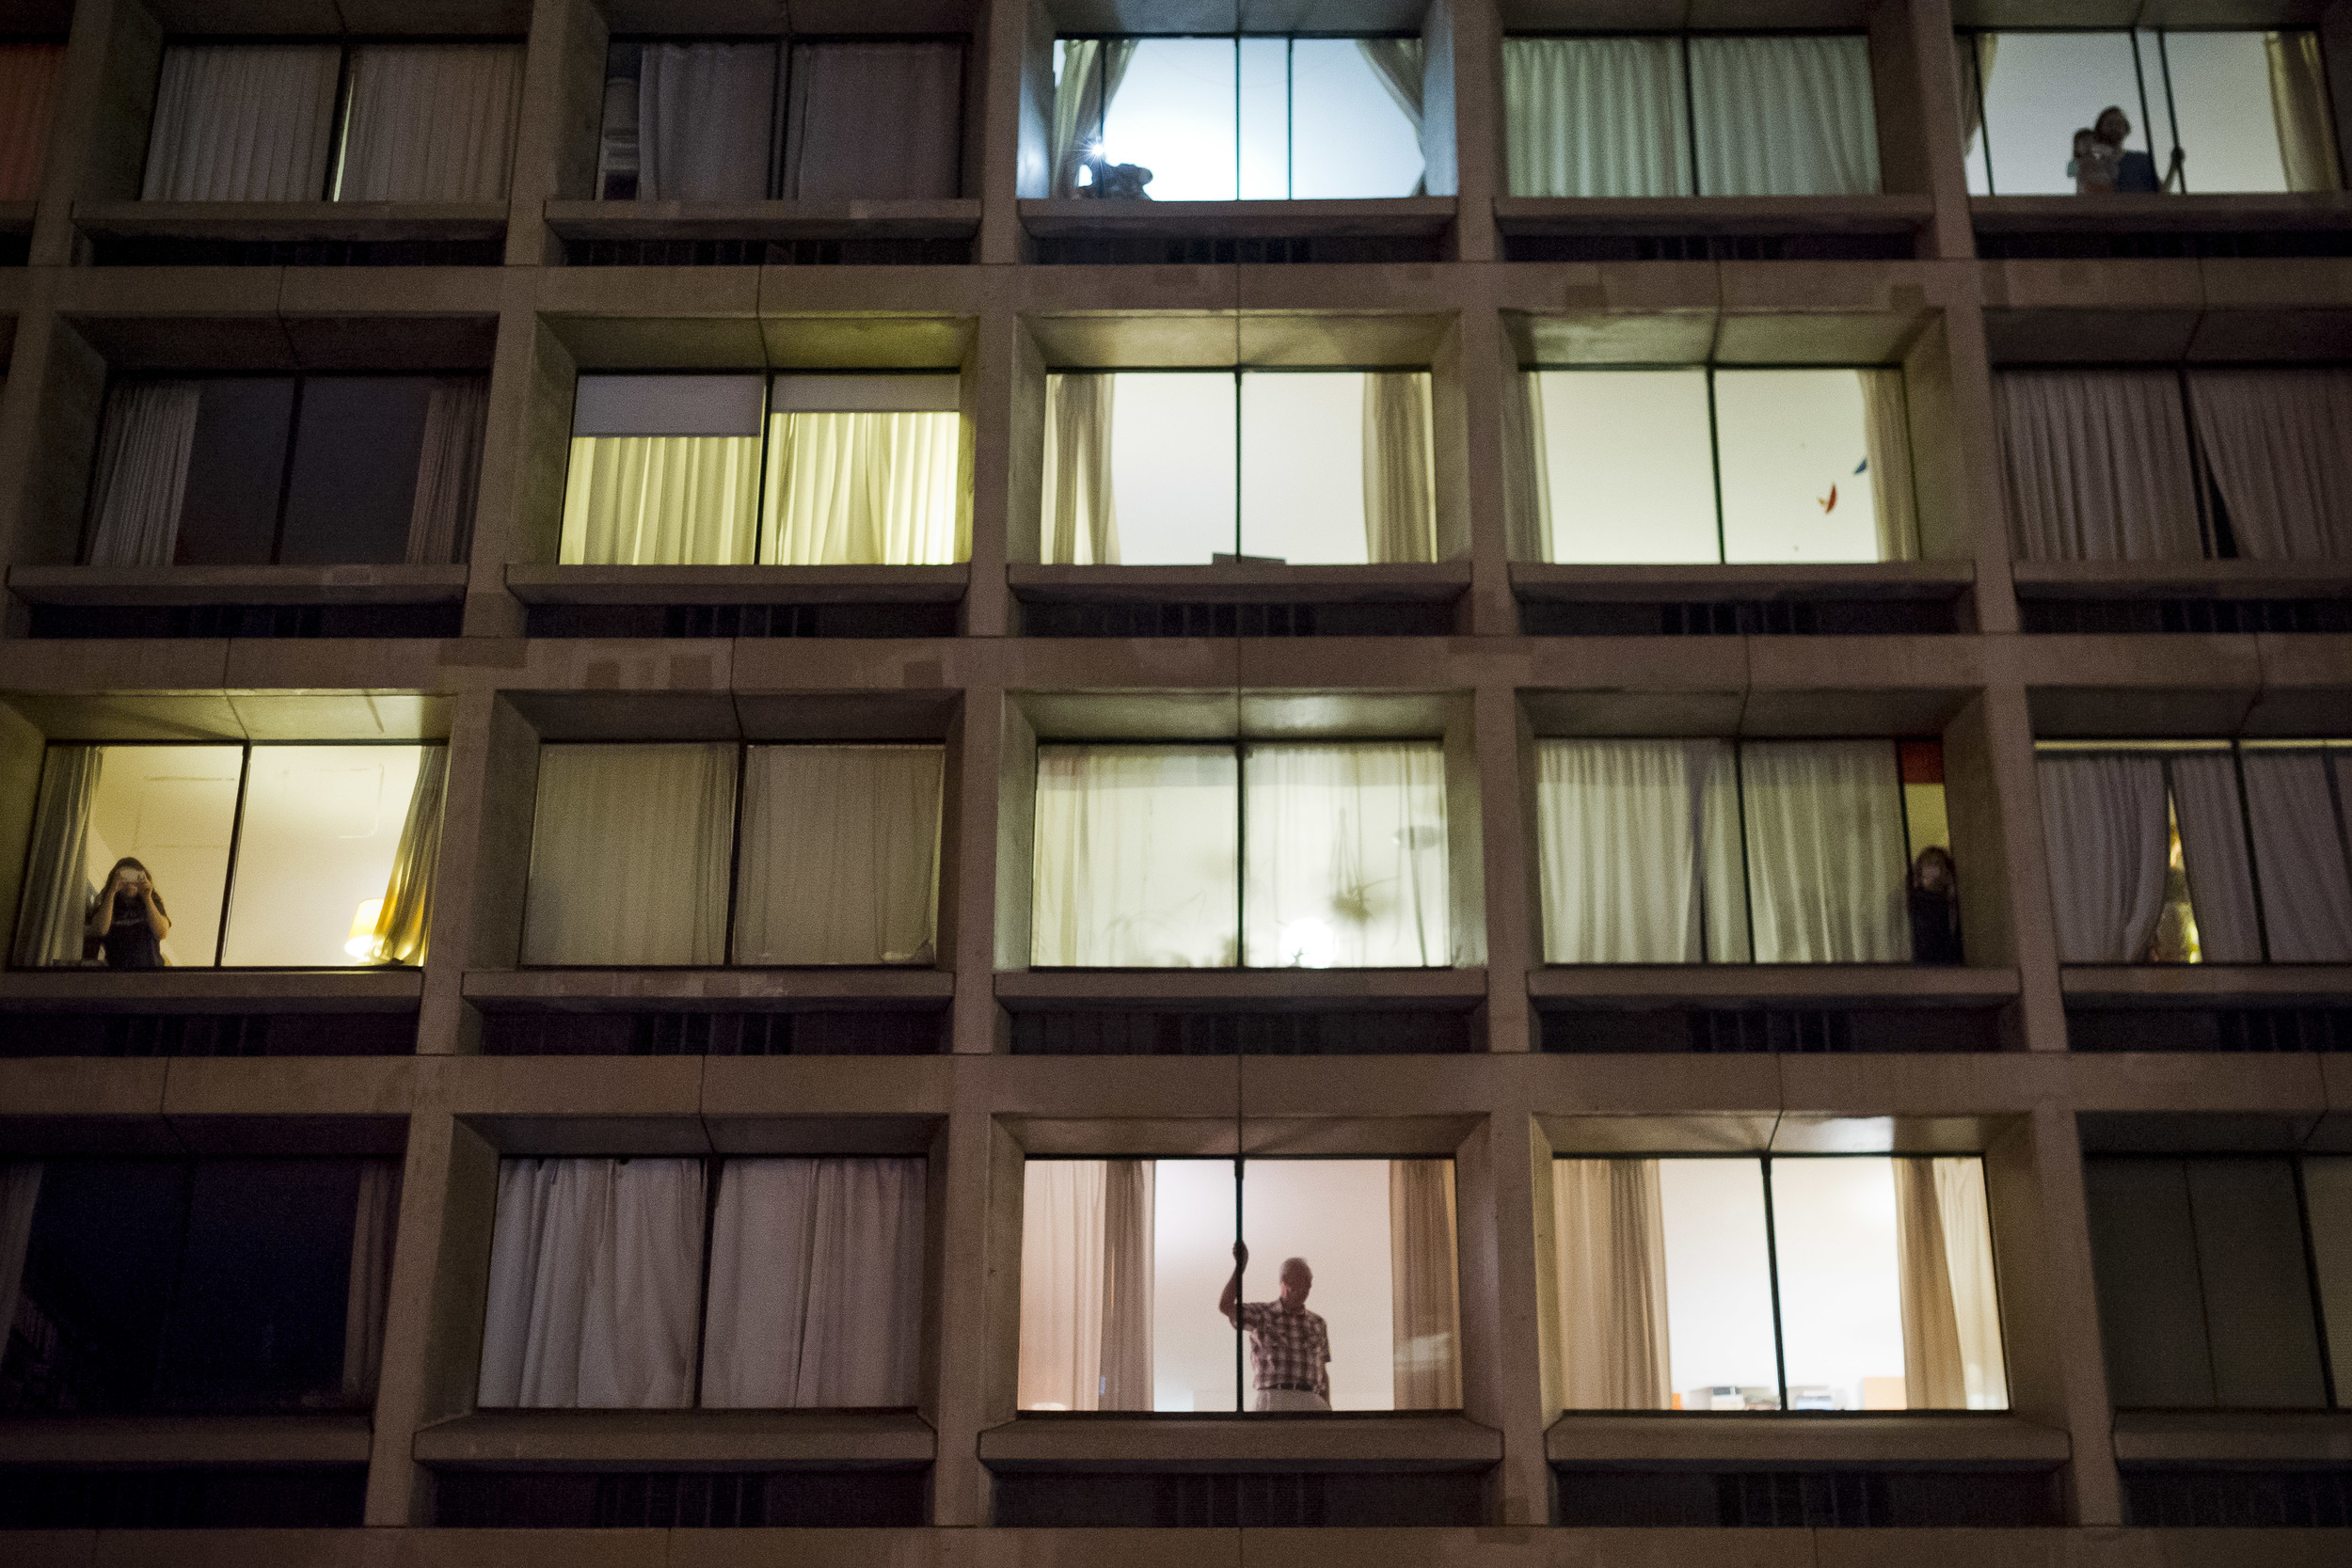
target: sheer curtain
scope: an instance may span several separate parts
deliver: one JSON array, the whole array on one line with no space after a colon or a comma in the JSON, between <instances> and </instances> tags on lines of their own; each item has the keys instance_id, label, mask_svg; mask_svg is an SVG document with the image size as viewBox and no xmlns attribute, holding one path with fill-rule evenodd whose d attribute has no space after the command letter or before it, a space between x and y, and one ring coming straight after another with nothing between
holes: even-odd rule
<instances>
[{"instance_id":1,"label":"sheer curtain","mask_svg":"<svg viewBox=\"0 0 2352 1568\"><path fill-rule=\"evenodd\" d=\"M2010 1402L1987 1196L1981 1158L1935 1158L1932 1166L1946 1250L1946 1263L1959 1340L1966 1407L1973 1409L2007 1409Z\"/></svg>"},{"instance_id":2,"label":"sheer curtain","mask_svg":"<svg viewBox=\"0 0 2352 1568\"><path fill-rule=\"evenodd\" d=\"M1864 401L1866 453L1879 538L1880 561L1915 561L1919 554L1915 489L1908 440L1908 421L1903 372L1893 367L1859 371Z\"/></svg>"},{"instance_id":3,"label":"sheer curtain","mask_svg":"<svg viewBox=\"0 0 2352 1568\"><path fill-rule=\"evenodd\" d=\"M1039 966L1122 967L1232 966L1238 957L1238 767L1231 747L1053 747L1039 748L1035 839L1032 964Z\"/></svg>"},{"instance_id":4,"label":"sheer curtain","mask_svg":"<svg viewBox=\"0 0 2352 1568\"><path fill-rule=\"evenodd\" d=\"M1250 745L1244 759L1246 840L1243 962L1253 967L1422 967L1450 963L1448 859L1444 758L1437 742Z\"/></svg>"},{"instance_id":5,"label":"sheer curtain","mask_svg":"<svg viewBox=\"0 0 2352 1568\"><path fill-rule=\"evenodd\" d=\"M886 1408L916 1404L924 1282L926 1162L918 1158L732 1159L723 1166L712 1229L701 1386L703 1406L727 1408Z\"/></svg>"},{"instance_id":6,"label":"sheer curtain","mask_svg":"<svg viewBox=\"0 0 2352 1568\"><path fill-rule=\"evenodd\" d=\"M563 564L751 564L756 546L761 445L756 436L576 436L572 441L560 551Z\"/></svg>"},{"instance_id":7,"label":"sheer curtain","mask_svg":"<svg viewBox=\"0 0 2352 1568\"><path fill-rule=\"evenodd\" d=\"M1020 1409L1149 1411L1152 1407L1155 1166L1152 1161L1033 1160L1025 1164L1017 1403Z\"/></svg>"},{"instance_id":8,"label":"sheer curtain","mask_svg":"<svg viewBox=\"0 0 2352 1568\"><path fill-rule=\"evenodd\" d=\"M101 747L59 746L48 750L35 813L12 964L18 968L79 965L85 950L87 926L96 895L87 864L92 805L102 774L104 752ZM8 1320L0 1319L0 1334Z\"/></svg>"},{"instance_id":9,"label":"sheer curtain","mask_svg":"<svg viewBox=\"0 0 2352 1568\"><path fill-rule=\"evenodd\" d=\"M373 1404L381 1366L387 1307L398 1218L403 1169L397 1160L373 1160L361 1165L346 1291L344 1346L342 1379L342 1402L351 1408Z\"/></svg>"},{"instance_id":10,"label":"sheer curtain","mask_svg":"<svg viewBox=\"0 0 2352 1568\"><path fill-rule=\"evenodd\" d=\"M14 1323L43 1168L40 1163L0 1163L0 1335L8 1334Z\"/></svg>"},{"instance_id":11,"label":"sheer curtain","mask_svg":"<svg viewBox=\"0 0 2352 1568\"><path fill-rule=\"evenodd\" d=\"M1539 882L1547 963L1607 963L1740 961L1748 957L1735 763L1730 743L1712 740L1547 740L1536 743Z\"/></svg>"},{"instance_id":12,"label":"sheer curtain","mask_svg":"<svg viewBox=\"0 0 2352 1568\"><path fill-rule=\"evenodd\" d=\"M960 493L961 418L956 413L935 412L795 412L772 416L768 472L765 562L786 564L945 564L967 559L970 550Z\"/></svg>"},{"instance_id":13,"label":"sheer curtain","mask_svg":"<svg viewBox=\"0 0 2352 1568\"><path fill-rule=\"evenodd\" d=\"M1896 1196L1899 1268L1907 1406L1914 1409L2004 1409L2009 1404L1980 1161L1973 1158L1898 1158L1892 1161Z\"/></svg>"},{"instance_id":14,"label":"sheer curtain","mask_svg":"<svg viewBox=\"0 0 2352 1568\"><path fill-rule=\"evenodd\" d=\"M2174 756L2169 763L2173 803L2203 962L2259 963L2263 956L2234 756L2225 752Z\"/></svg>"},{"instance_id":15,"label":"sheer curtain","mask_svg":"<svg viewBox=\"0 0 2352 1568\"><path fill-rule=\"evenodd\" d=\"M1437 560L1431 441L1431 387L1427 372L1366 372L1363 377L1362 465L1367 561L1373 563L1431 562Z\"/></svg>"},{"instance_id":16,"label":"sheer curtain","mask_svg":"<svg viewBox=\"0 0 2352 1568\"><path fill-rule=\"evenodd\" d=\"M2345 828L2329 777L2332 760L2325 753L2247 751L2241 758L2249 824L2271 959L2280 962L2352 962L2352 867L2348 867Z\"/></svg>"},{"instance_id":17,"label":"sheer curtain","mask_svg":"<svg viewBox=\"0 0 2352 1568\"><path fill-rule=\"evenodd\" d=\"M444 744L421 748L418 771L374 929L373 957L375 962L422 966L427 953L434 888L437 880L448 769L448 749Z\"/></svg>"},{"instance_id":18,"label":"sheer curtain","mask_svg":"<svg viewBox=\"0 0 2352 1568\"><path fill-rule=\"evenodd\" d=\"M766 198L777 63L773 43L666 42L643 44L635 101L635 148L639 200L756 201Z\"/></svg>"},{"instance_id":19,"label":"sheer curtain","mask_svg":"<svg viewBox=\"0 0 2352 1568\"><path fill-rule=\"evenodd\" d=\"M1118 564L1120 558L1112 456L1114 374L1064 372L1048 376L1043 482L1044 562L1055 564Z\"/></svg>"},{"instance_id":20,"label":"sheer curtain","mask_svg":"<svg viewBox=\"0 0 2352 1568\"><path fill-rule=\"evenodd\" d=\"M2221 495L2240 557L2263 561L2333 560L2352 556L2352 478L2344 471L2352 460L2352 372L2338 370L2233 370L2190 372L2187 380L2200 448Z\"/></svg>"},{"instance_id":21,"label":"sheer curtain","mask_svg":"<svg viewBox=\"0 0 2352 1568\"><path fill-rule=\"evenodd\" d=\"M793 45L790 61L783 198L796 200L949 199L959 195L962 58L961 44L951 41L858 41Z\"/></svg>"},{"instance_id":22,"label":"sheer curtain","mask_svg":"<svg viewBox=\"0 0 2352 1568\"><path fill-rule=\"evenodd\" d=\"M20 43L0 45L0 201L32 201L38 199L42 182L59 79L65 55L62 44Z\"/></svg>"},{"instance_id":23,"label":"sheer curtain","mask_svg":"<svg viewBox=\"0 0 2352 1568\"><path fill-rule=\"evenodd\" d=\"M1903 832L1900 783L1895 746L1882 740L1831 742L1756 742L1740 748L1754 957L1760 962L1903 962L1912 957L1907 899L1908 858Z\"/></svg>"},{"instance_id":24,"label":"sheer curtain","mask_svg":"<svg viewBox=\"0 0 2352 1568\"><path fill-rule=\"evenodd\" d=\"M408 564L447 564L458 562L468 542L478 494L479 471L486 420L487 388L483 378L468 377L436 382L428 401L405 558Z\"/></svg>"},{"instance_id":25,"label":"sheer curtain","mask_svg":"<svg viewBox=\"0 0 2352 1568\"><path fill-rule=\"evenodd\" d=\"M2272 111L2286 186L2290 192L2331 192L2342 187L2341 170L2328 99L2324 64L2317 35L2309 31L2265 34Z\"/></svg>"},{"instance_id":26,"label":"sheer curtain","mask_svg":"<svg viewBox=\"0 0 2352 1568\"><path fill-rule=\"evenodd\" d=\"M1058 39L1063 63L1056 92L1050 152L1052 174L1051 196L1061 199L1077 196L1078 175L1086 161L1086 150L1099 133L1137 46L1136 40L1124 39L1100 40Z\"/></svg>"},{"instance_id":27,"label":"sheer curtain","mask_svg":"<svg viewBox=\"0 0 2352 1568\"><path fill-rule=\"evenodd\" d=\"M118 384L109 395L91 505L92 528L87 564L102 566L158 566L171 564L201 399L201 383L187 381L142 381Z\"/></svg>"},{"instance_id":28,"label":"sheer curtain","mask_svg":"<svg viewBox=\"0 0 2352 1568\"><path fill-rule=\"evenodd\" d=\"M602 965L716 965L723 961L738 749L733 743L549 745L542 748L521 956L524 964Z\"/></svg>"},{"instance_id":29,"label":"sheer curtain","mask_svg":"<svg viewBox=\"0 0 2352 1568\"><path fill-rule=\"evenodd\" d=\"M1514 562L1547 562L1551 556L1551 509L1540 372L1513 370L1505 389L1503 472L1507 559Z\"/></svg>"},{"instance_id":30,"label":"sheer curtain","mask_svg":"<svg viewBox=\"0 0 2352 1568\"><path fill-rule=\"evenodd\" d=\"M1573 1410L1673 1409L1662 1203L1658 1161L1559 1159L1552 1162L1555 1249L1562 1313L1565 1407Z\"/></svg>"},{"instance_id":31,"label":"sheer curtain","mask_svg":"<svg viewBox=\"0 0 2352 1568\"><path fill-rule=\"evenodd\" d=\"M2013 542L2020 555L2031 560L2186 561L2202 558L2187 434L2177 380L2169 371L2010 371L1996 374L1994 386Z\"/></svg>"},{"instance_id":32,"label":"sheer curtain","mask_svg":"<svg viewBox=\"0 0 2352 1568\"><path fill-rule=\"evenodd\" d=\"M337 45L204 44L170 46L164 55L141 194L143 200L315 201L325 198L342 60Z\"/></svg>"},{"instance_id":33,"label":"sheer curtain","mask_svg":"<svg viewBox=\"0 0 2352 1568\"><path fill-rule=\"evenodd\" d=\"M524 51L520 45L449 43L417 44L374 43L352 48L344 141L335 198L343 201L491 202L506 200L521 91Z\"/></svg>"},{"instance_id":34,"label":"sheer curtain","mask_svg":"<svg viewBox=\"0 0 2352 1568\"><path fill-rule=\"evenodd\" d=\"M1867 39L1860 36L1697 38L1689 42L1698 192L1702 196L1836 195L1877 194L1881 170Z\"/></svg>"},{"instance_id":35,"label":"sheer curtain","mask_svg":"<svg viewBox=\"0 0 2352 1568\"><path fill-rule=\"evenodd\" d=\"M679 1408L691 1405L705 1225L704 1166L698 1159L525 1159L501 1161L477 1403L484 1408Z\"/></svg>"},{"instance_id":36,"label":"sheer curtain","mask_svg":"<svg viewBox=\"0 0 2352 1568\"><path fill-rule=\"evenodd\" d=\"M1692 195L1688 107L1680 39L1623 37L1566 39L1509 38L1502 42L1504 125L1510 195L1522 197L1661 197Z\"/></svg>"},{"instance_id":37,"label":"sheer curtain","mask_svg":"<svg viewBox=\"0 0 2352 1568\"><path fill-rule=\"evenodd\" d=\"M934 958L944 752L939 746L768 745L750 748L745 763L734 962L755 965L927 963Z\"/></svg>"},{"instance_id":38,"label":"sheer curtain","mask_svg":"<svg viewBox=\"0 0 2352 1568\"><path fill-rule=\"evenodd\" d=\"M1428 49L1422 39L1363 39L1356 40L1358 50L1392 101L1410 122L1418 143L1423 147L1425 166L1427 138L1424 128ZM1425 195L1428 187L1426 169L1411 195Z\"/></svg>"},{"instance_id":39,"label":"sheer curtain","mask_svg":"<svg viewBox=\"0 0 2352 1568\"><path fill-rule=\"evenodd\" d=\"M1393 1365L1393 1409L1460 1409L1462 1395L1458 1341L1459 1309L1454 1161L1440 1159L1389 1162Z\"/></svg>"},{"instance_id":40,"label":"sheer curtain","mask_svg":"<svg viewBox=\"0 0 2352 1568\"><path fill-rule=\"evenodd\" d=\"M2162 908L2169 851L2164 764L2156 757L2042 755L2037 766L2060 958L2064 963L2133 963L2146 951Z\"/></svg>"}]
</instances>

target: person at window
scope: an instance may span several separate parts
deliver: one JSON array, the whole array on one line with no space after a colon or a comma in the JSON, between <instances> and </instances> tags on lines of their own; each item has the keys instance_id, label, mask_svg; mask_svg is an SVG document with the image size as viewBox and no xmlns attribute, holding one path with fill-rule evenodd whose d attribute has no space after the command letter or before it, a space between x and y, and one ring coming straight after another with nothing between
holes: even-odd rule
<instances>
[{"instance_id":1,"label":"person at window","mask_svg":"<svg viewBox=\"0 0 2352 1568\"><path fill-rule=\"evenodd\" d=\"M113 969L153 969L165 966L160 945L172 926L148 869L135 858L125 857L116 863L93 906L86 927L87 935L102 943L104 966Z\"/></svg>"},{"instance_id":2,"label":"person at window","mask_svg":"<svg viewBox=\"0 0 2352 1568\"><path fill-rule=\"evenodd\" d=\"M2074 132L2072 158L2067 166L2067 174L2074 179L2076 195L2111 195L2116 188L2118 164L2122 155L2121 147L2102 141L2094 130L2084 128Z\"/></svg>"},{"instance_id":3,"label":"person at window","mask_svg":"<svg viewBox=\"0 0 2352 1568\"><path fill-rule=\"evenodd\" d=\"M1219 1309L1231 1323L1249 1333L1256 1412L1329 1411L1329 1338L1325 1320L1305 1307L1313 1275L1305 1259L1293 1257L1280 1265L1279 1299L1269 1303L1240 1304L1240 1280L1248 1257L1247 1244L1237 1242L1233 1248L1236 1268L1220 1293Z\"/></svg>"},{"instance_id":4,"label":"person at window","mask_svg":"<svg viewBox=\"0 0 2352 1568\"><path fill-rule=\"evenodd\" d=\"M2075 135L2075 161L2069 166L2077 180L2077 194L2151 194L2178 191L2184 180L2184 154L2175 146L2167 174L2159 182L2151 152L2125 150L2133 125L2122 109L2112 104L2101 112L2091 128L2088 154L2083 132Z\"/></svg>"},{"instance_id":5,"label":"person at window","mask_svg":"<svg viewBox=\"0 0 2352 1568\"><path fill-rule=\"evenodd\" d=\"M1140 165L1109 163L1098 149L1084 160L1084 166L1091 174L1090 182L1078 187L1078 196L1098 199L1152 200L1145 187L1154 179L1152 170Z\"/></svg>"},{"instance_id":6,"label":"person at window","mask_svg":"<svg viewBox=\"0 0 2352 1568\"><path fill-rule=\"evenodd\" d=\"M1955 865L1948 852L1940 846L1930 846L1919 853L1910 870L1908 895L1914 961L1925 964L1960 964L1963 958Z\"/></svg>"}]
</instances>

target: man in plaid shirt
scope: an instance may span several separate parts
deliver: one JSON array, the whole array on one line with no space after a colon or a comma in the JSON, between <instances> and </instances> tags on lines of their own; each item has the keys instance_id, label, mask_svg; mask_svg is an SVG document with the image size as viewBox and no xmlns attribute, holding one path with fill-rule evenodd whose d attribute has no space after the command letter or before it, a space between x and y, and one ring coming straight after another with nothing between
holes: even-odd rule
<instances>
[{"instance_id":1,"label":"man in plaid shirt","mask_svg":"<svg viewBox=\"0 0 2352 1568\"><path fill-rule=\"evenodd\" d=\"M1246 1245L1237 1242L1233 1249L1236 1266L1220 1297L1219 1309L1229 1322L1248 1331L1256 1395L1254 1409L1261 1412L1329 1411L1329 1344L1326 1321L1304 1307L1312 1283L1311 1270L1302 1258L1286 1259L1279 1270L1279 1295L1274 1303L1239 1303L1240 1279L1248 1256Z\"/></svg>"}]
</instances>

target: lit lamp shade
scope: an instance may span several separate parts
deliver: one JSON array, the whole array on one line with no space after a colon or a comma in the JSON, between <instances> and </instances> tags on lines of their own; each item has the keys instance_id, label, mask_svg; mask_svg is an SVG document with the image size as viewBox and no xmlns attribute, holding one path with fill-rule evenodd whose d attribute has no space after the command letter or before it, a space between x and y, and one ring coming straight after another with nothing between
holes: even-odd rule
<instances>
[{"instance_id":1,"label":"lit lamp shade","mask_svg":"<svg viewBox=\"0 0 2352 1568\"><path fill-rule=\"evenodd\" d=\"M379 897L364 901L357 907L344 949L354 958L366 960L373 957L376 943L376 929L384 901Z\"/></svg>"}]
</instances>

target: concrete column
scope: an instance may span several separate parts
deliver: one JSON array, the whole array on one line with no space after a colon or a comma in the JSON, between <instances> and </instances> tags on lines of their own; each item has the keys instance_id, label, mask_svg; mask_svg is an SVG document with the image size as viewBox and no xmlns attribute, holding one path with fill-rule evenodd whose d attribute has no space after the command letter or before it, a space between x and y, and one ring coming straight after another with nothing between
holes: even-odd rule
<instances>
[{"instance_id":1,"label":"concrete column","mask_svg":"<svg viewBox=\"0 0 2352 1568\"><path fill-rule=\"evenodd\" d=\"M108 371L103 359L51 306L60 274L38 268L27 277L28 308L17 316L4 394L0 396L0 557L8 564L71 564L78 560L87 491L101 426Z\"/></svg>"},{"instance_id":2,"label":"concrete column","mask_svg":"<svg viewBox=\"0 0 2352 1568\"><path fill-rule=\"evenodd\" d=\"M1526 973L1539 962L1540 937L1534 888L1532 782L1523 772L1525 721L1512 687L1482 684L1474 697L1481 811L1482 856L1486 890L1488 1050L1510 1053L1534 1050L1536 1022L1528 1002Z\"/></svg>"},{"instance_id":3,"label":"concrete column","mask_svg":"<svg viewBox=\"0 0 2352 1568\"><path fill-rule=\"evenodd\" d=\"M1043 196L1049 173L1044 166L1052 113L1051 44L1054 22L1040 0L988 0L975 44L985 52L979 78L988 93L980 121L979 187L964 194L980 198L983 206L977 261L989 266L1019 263L1023 240L1017 203L1022 196Z\"/></svg>"},{"instance_id":4,"label":"concrete column","mask_svg":"<svg viewBox=\"0 0 2352 1568\"><path fill-rule=\"evenodd\" d=\"M1495 0L1438 0L1450 12L1453 44L1458 204L1455 259L1461 261L1492 261L1500 255L1493 215L1493 198L1508 190L1502 164L1501 56L1502 22Z\"/></svg>"},{"instance_id":5,"label":"concrete column","mask_svg":"<svg viewBox=\"0 0 2352 1568\"><path fill-rule=\"evenodd\" d=\"M965 689L953 752L957 756L958 822L952 881L954 900L952 946L942 953L956 971L950 1050L960 1053L988 1054L996 1049L999 1011L993 993L998 938L995 905L1000 871L1004 696L1001 690L982 687Z\"/></svg>"},{"instance_id":6,"label":"concrete column","mask_svg":"<svg viewBox=\"0 0 2352 1568\"><path fill-rule=\"evenodd\" d=\"M576 366L571 354L537 315L535 273L518 271L504 277L500 324L490 376L464 629L468 638L516 638L525 629L522 607L504 589L504 567L510 562L554 562L567 463Z\"/></svg>"},{"instance_id":7,"label":"concrete column","mask_svg":"<svg viewBox=\"0 0 2352 1568\"><path fill-rule=\"evenodd\" d=\"M1022 1150L982 1108L977 1073L961 1086L945 1135L946 1179L942 1193L947 1228L938 1291L940 1373L930 1416L938 1435L932 1497L933 1525L953 1528L986 1525L991 1513L991 1483L977 1453L980 1432L1013 1418L1018 1352Z\"/></svg>"},{"instance_id":8,"label":"concrete column","mask_svg":"<svg viewBox=\"0 0 2352 1568\"><path fill-rule=\"evenodd\" d=\"M1890 193L1930 194L1936 207L1919 252L1921 259L1973 261L1975 253L1960 129L1960 96L1954 60L1952 21L1948 0L1875 0L1867 13L1884 189Z\"/></svg>"},{"instance_id":9,"label":"concrete column","mask_svg":"<svg viewBox=\"0 0 2352 1568\"><path fill-rule=\"evenodd\" d=\"M545 204L550 199L591 196L596 166L608 42L607 24L593 0L534 0L526 60L523 97L510 187L506 264L536 267L559 260L560 244L545 226Z\"/></svg>"},{"instance_id":10,"label":"concrete column","mask_svg":"<svg viewBox=\"0 0 2352 1568\"><path fill-rule=\"evenodd\" d=\"M470 1053L477 1049L478 1020L463 1000L462 982L475 947L475 922L484 906L483 875L498 876L510 870L512 859L493 853L487 858L475 847L486 843L485 822L497 821L496 833L511 833L514 824L498 818L492 774L500 702L493 692L485 689L467 691L453 699L448 740L449 765L442 829L443 852L438 861L418 1029L419 1054ZM512 755L512 747L495 764L521 763L535 773L535 754ZM529 819L522 820L522 853L528 854Z\"/></svg>"},{"instance_id":11,"label":"concrete column","mask_svg":"<svg viewBox=\"0 0 2352 1568\"><path fill-rule=\"evenodd\" d=\"M1945 732L1947 791L1961 887L1963 937L1971 962L2016 966L2021 981L2013 1043L2042 1053L2066 1050L2066 1026L2030 720L2025 689L2015 685L1990 686L1968 705Z\"/></svg>"},{"instance_id":12,"label":"concrete column","mask_svg":"<svg viewBox=\"0 0 2352 1568\"><path fill-rule=\"evenodd\" d=\"M1015 420L1016 381L1023 365L1025 336L1017 314L1009 309L990 309L978 319L964 392L974 419L972 554L964 613L966 634L978 638L1009 635L1011 612L1006 575L1009 532L1014 513L1033 521L1037 515L1039 473L1036 446L1016 447L1013 428L1030 421Z\"/></svg>"},{"instance_id":13,"label":"concrete column","mask_svg":"<svg viewBox=\"0 0 2352 1568\"><path fill-rule=\"evenodd\" d=\"M1545 1428L1559 1412L1536 1370L1542 1360L1536 1180L1538 1152L1549 1165L1549 1147L1529 1141L1534 1126L1526 1097L1517 1085L1497 1100L1488 1120L1456 1151L1456 1179L1461 1281L1464 1415L1502 1433L1503 1459L1489 1480L1489 1524L1539 1527L1550 1519L1550 1477L1545 1451ZM1542 1208L1549 1214L1548 1168Z\"/></svg>"},{"instance_id":14,"label":"concrete column","mask_svg":"<svg viewBox=\"0 0 2352 1568\"><path fill-rule=\"evenodd\" d=\"M72 209L76 201L122 200L136 198L146 151L164 38L163 25L136 0L84 0L75 6L28 260L32 267L67 266L73 262L76 234Z\"/></svg>"},{"instance_id":15,"label":"concrete column","mask_svg":"<svg viewBox=\"0 0 2352 1568\"><path fill-rule=\"evenodd\" d=\"M1500 316L1480 290L1475 299L1464 301L1446 373L1459 386L1460 426L1446 420L1440 403L1438 475L1441 483L1449 477L1443 444L1458 441L1460 492L1468 510L1471 572L1468 628L1476 637L1509 637L1518 632L1518 610L1510 583L1504 487L1504 379L1516 368Z\"/></svg>"}]
</instances>

